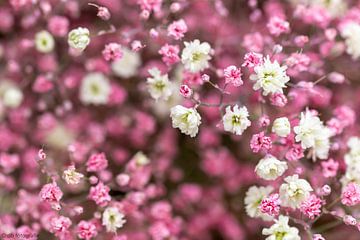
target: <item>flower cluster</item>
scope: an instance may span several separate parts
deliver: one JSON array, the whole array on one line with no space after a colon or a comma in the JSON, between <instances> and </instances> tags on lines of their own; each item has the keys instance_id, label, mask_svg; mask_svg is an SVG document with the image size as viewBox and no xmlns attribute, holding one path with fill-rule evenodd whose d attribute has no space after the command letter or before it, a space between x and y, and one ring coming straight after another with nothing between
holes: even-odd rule
<instances>
[{"instance_id":1,"label":"flower cluster","mask_svg":"<svg viewBox=\"0 0 360 240\"><path fill-rule=\"evenodd\" d=\"M360 228L360 123L359 118L360 0L127 0L98 0L91 2L80 0L8 0L0 3L0 236L32 239L178 240L244 240L248 239L289 240L311 239L316 240L358 239Z\"/></svg>"}]
</instances>

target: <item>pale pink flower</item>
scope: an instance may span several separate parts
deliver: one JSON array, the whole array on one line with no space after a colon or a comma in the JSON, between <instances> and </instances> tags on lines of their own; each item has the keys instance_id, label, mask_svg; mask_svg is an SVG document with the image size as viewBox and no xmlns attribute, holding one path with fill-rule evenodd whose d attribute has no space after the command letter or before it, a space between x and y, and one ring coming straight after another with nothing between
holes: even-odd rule
<instances>
[{"instance_id":1,"label":"pale pink flower","mask_svg":"<svg viewBox=\"0 0 360 240\"><path fill-rule=\"evenodd\" d=\"M301 203L300 207L300 211L305 215L311 219L313 219L317 216L320 215L323 202L321 199L316 196L317 195L311 194L306 200Z\"/></svg>"},{"instance_id":2,"label":"pale pink flower","mask_svg":"<svg viewBox=\"0 0 360 240\"><path fill-rule=\"evenodd\" d=\"M275 36L278 36L282 34L283 33L289 33L290 31L290 23L281 18L277 16L273 16L275 17L271 17L267 25L268 28L270 33Z\"/></svg>"},{"instance_id":3,"label":"pale pink flower","mask_svg":"<svg viewBox=\"0 0 360 240\"><path fill-rule=\"evenodd\" d=\"M183 97L188 98L190 98L193 92L191 88L189 86L185 85L181 85L180 88L180 93Z\"/></svg>"},{"instance_id":4,"label":"pale pink flower","mask_svg":"<svg viewBox=\"0 0 360 240\"><path fill-rule=\"evenodd\" d=\"M241 78L242 72L241 74L241 69L236 67L237 66L232 65L230 66L229 66L223 70L225 79L225 83L227 84L231 84L237 87L243 85L243 82Z\"/></svg>"},{"instance_id":5,"label":"pale pink flower","mask_svg":"<svg viewBox=\"0 0 360 240\"><path fill-rule=\"evenodd\" d=\"M255 52L249 52L245 54L244 59L244 63L241 65L244 67L253 68L261 64L262 64L263 60L263 55Z\"/></svg>"},{"instance_id":6,"label":"pale pink flower","mask_svg":"<svg viewBox=\"0 0 360 240\"><path fill-rule=\"evenodd\" d=\"M270 137L265 136L265 134L262 130L262 132L253 135L250 142L250 146L251 150L255 153L257 153L261 150L265 151L265 152L269 151L272 147L272 142Z\"/></svg>"},{"instance_id":7,"label":"pale pink flower","mask_svg":"<svg viewBox=\"0 0 360 240\"><path fill-rule=\"evenodd\" d=\"M81 220L77 226L77 236L81 239L89 240L94 237L97 236L98 232L97 233L96 225L93 223L89 221Z\"/></svg>"},{"instance_id":8,"label":"pale pink flower","mask_svg":"<svg viewBox=\"0 0 360 240\"><path fill-rule=\"evenodd\" d=\"M89 172L98 172L103 170L107 168L108 166L108 161L106 158L105 153L95 153L90 156L86 164L88 173Z\"/></svg>"},{"instance_id":9,"label":"pale pink flower","mask_svg":"<svg viewBox=\"0 0 360 240\"><path fill-rule=\"evenodd\" d=\"M281 93L275 93L270 96L270 101L272 105L280 107L284 107L287 103L288 101L285 95Z\"/></svg>"},{"instance_id":10,"label":"pale pink flower","mask_svg":"<svg viewBox=\"0 0 360 240\"><path fill-rule=\"evenodd\" d=\"M279 194L275 193L277 194L271 194L270 196L263 198L259 206L260 211L271 216L278 216L280 212L280 204L281 202L279 198Z\"/></svg>"},{"instance_id":11,"label":"pale pink flower","mask_svg":"<svg viewBox=\"0 0 360 240\"><path fill-rule=\"evenodd\" d=\"M353 206L359 204L360 202L360 186L357 184L352 182L348 184L347 184L343 190L341 196L341 200L342 204L349 206Z\"/></svg>"},{"instance_id":12,"label":"pale pink flower","mask_svg":"<svg viewBox=\"0 0 360 240\"><path fill-rule=\"evenodd\" d=\"M51 227L51 232L55 234L55 236L60 236L68 231L72 223L72 221L67 217L61 216L56 217L52 218L50 223Z\"/></svg>"},{"instance_id":13,"label":"pale pink flower","mask_svg":"<svg viewBox=\"0 0 360 240\"><path fill-rule=\"evenodd\" d=\"M51 33L55 36L62 37L66 35L69 31L69 26L70 24L68 18L67 18L63 16L52 16L48 21L48 28Z\"/></svg>"},{"instance_id":14,"label":"pale pink flower","mask_svg":"<svg viewBox=\"0 0 360 240\"><path fill-rule=\"evenodd\" d=\"M162 60L165 64L170 65L174 64L180 61L179 52L179 46L177 45L172 45L166 44L162 46L158 53L162 55Z\"/></svg>"},{"instance_id":15,"label":"pale pink flower","mask_svg":"<svg viewBox=\"0 0 360 240\"><path fill-rule=\"evenodd\" d=\"M102 183L103 182L99 182L96 186L91 187L89 193L89 199L93 200L98 205L101 207L106 207L111 200L111 196L109 194L110 188Z\"/></svg>"},{"instance_id":16,"label":"pale pink flower","mask_svg":"<svg viewBox=\"0 0 360 240\"><path fill-rule=\"evenodd\" d=\"M285 158L290 161L296 161L304 157L304 153L302 148L300 144L294 144L287 152L285 155Z\"/></svg>"},{"instance_id":17,"label":"pale pink flower","mask_svg":"<svg viewBox=\"0 0 360 240\"><path fill-rule=\"evenodd\" d=\"M43 186L39 194L40 198L40 200L46 202L50 203L53 208L57 210L61 209L60 208L60 206L59 202L63 195L63 193L59 187L57 185L55 181L54 182L46 184Z\"/></svg>"},{"instance_id":18,"label":"pale pink flower","mask_svg":"<svg viewBox=\"0 0 360 240\"><path fill-rule=\"evenodd\" d=\"M111 14L108 8L101 6L99 8L98 6L98 11L97 16L101 18L102 20L106 20L105 21L110 19L111 18Z\"/></svg>"},{"instance_id":19,"label":"pale pink flower","mask_svg":"<svg viewBox=\"0 0 360 240\"><path fill-rule=\"evenodd\" d=\"M102 52L102 54L105 60L108 61L113 61L122 58L123 54L121 47L121 45L117 43L108 43L110 44L106 44L104 49Z\"/></svg>"},{"instance_id":20,"label":"pale pink flower","mask_svg":"<svg viewBox=\"0 0 360 240\"><path fill-rule=\"evenodd\" d=\"M343 218L343 222L347 225L353 226L357 225L357 221L353 216L349 215L345 215Z\"/></svg>"},{"instance_id":21,"label":"pale pink flower","mask_svg":"<svg viewBox=\"0 0 360 240\"><path fill-rule=\"evenodd\" d=\"M336 176L339 165L340 164L332 159L330 159L326 161L322 161L321 163L323 176L327 178L331 177L335 177Z\"/></svg>"},{"instance_id":22,"label":"pale pink flower","mask_svg":"<svg viewBox=\"0 0 360 240\"><path fill-rule=\"evenodd\" d=\"M167 30L168 32L168 36L170 36L177 40L179 40L183 38L185 33L188 31L188 28L184 20L182 19L175 21L169 25Z\"/></svg>"}]
</instances>

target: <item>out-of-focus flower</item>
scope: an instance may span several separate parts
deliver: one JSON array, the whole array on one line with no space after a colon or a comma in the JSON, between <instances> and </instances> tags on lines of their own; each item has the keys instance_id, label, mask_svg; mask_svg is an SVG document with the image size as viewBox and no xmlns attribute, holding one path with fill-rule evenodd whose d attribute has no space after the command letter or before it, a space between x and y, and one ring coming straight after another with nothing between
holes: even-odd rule
<instances>
[{"instance_id":1,"label":"out-of-focus flower","mask_svg":"<svg viewBox=\"0 0 360 240\"><path fill-rule=\"evenodd\" d=\"M173 91L173 87L171 83L168 78L168 74L161 74L160 70L157 68L152 68L148 70L148 71L151 76L147 78L147 80L148 90L151 96L152 97L156 100L164 100L166 101L171 96Z\"/></svg>"},{"instance_id":2,"label":"out-of-focus flower","mask_svg":"<svg viewBox=\"0 0 360 240\"><path fill-rule=\"evenodd\" d=\"M117 43L108 43L110 44L106 44L104 49L102 52L103 56L106 61L113 61L119 59L123 56L121 45Z\"/></svg>"},{"instance_id":3,"label":"out-of-focus flower","mask_svg":"<svg viewBox=\"0 0 360 240\"><path fill-rule=\"evenodd\" d=\"M184 42L185 46L185 47L182 52L181 58L182 62L184 65L185 69L190 71L193 72L198 72L203 70L209 67L209 60L211 60L211 47L209 43L205 42L201 43L197 38L196 40L189 42Z\"/></svg>"},{"instance_id":4,"label":"out-of-focus flower","mask_svg":"<svg viewBox=\"0 0 360 240\"><path fill-rule=\"evenodd\" d=\"M276 133L277 135L281 137L285 137L289 135L291 131L291 128L290 123L287 117L282 117L274 120L272 128L272 132Z\"/></svg>"},{"instance_id":5,"label":"out-of-focus flower","mask_svg":"<svg viewBox=\"0 0 360 240\"><path fill-rule=\"evenodd\" d=\"M168 32L168 36L170 36L177 40L179 40L183 38L185 33L188 31L187 25L183 19L182 19L175 21L169 25L167 30Z\"/></svg>"},{"instance_id":6,"label":"out-of-focus flower","mask_svg":"<svg viewBox=\"0 0 360 240\"><path fill-rule=\"evenodd\" d=\"M122 49L123 53L123 57L114 61L113 62L111 66L113 71L116 76L124 78L128 78L132 77L136 74L138 69L141 64L141 59L139 54L125 47Z\"/></svg>"},{"instance_id":7,"label":"out-of-focus flower","mask_svg":"<svg viewBox=\"0 0 360 240\"><path fill-rule=\"evenodd\" d=\"M196 136L198 132L198 128L201 123L201 117L199 113L193 108L187 108L180 105L178 105L172 108L171 107L171 111L170 116L172 120L172 126L175 128L179 128L181 132L192 137Z\"/></svg>"},{"instance_id":8,"label":"out-of-focus flower","mask_svg":"<svg viewBox=\"0 0 360 240\"><path fill-rule=\"evenodd\" d=\"M14 86L9 86L11 87L7 88L3 94L2 98L3 102L2 102L4 106L11 108L18 108L21 104L23 100L24 97L22 91L18 88Z\"/></svg>"},{"instance_id":9,"label":"out-of-focus flower","mask_svg":"<svg viewBox=\"0 0 360 240\"><path fill-rule=\"evenodd\" d=\"M222 119L224 127L224 130L227 131L231 132L237 135L241 135L251 124L250 120L248 119L249 115L247 108L244 106L239 108L238 105L234 105L232 109L230 105L226 107L226 112L223 117Z\"/></svg>"},{"instance_id":10,"label":"out-of-focus flower","mask_svg":"<svg viewBox=\"0 0 360 240\"><path fill-rule=\"evenodd\" d=\"M69 46L75 49L82 51L87 47L90 42L90 33L88 29L87 28L79 27L78 28L71 30L68 34L68 42Z\"/></svg>"},{"instance_id":11,"label":"out-of-focus flower","mask_svg":"<svg viewBox=\"0 0 360 240\"><path fill-rule=\"evenodd\" d=\"M38 51L43 53L47 53L52 52L55 46L55 41L52 35L47 31L44 30L37 33L36 32L35 39L35 46Z\"/></svg>"},{"instance_id":12,"label":"out-of-focus flower","mask_svg":"<svg viewBox=\"0 0 360 240\"><path fill-rule=\"evenodd\" d=\"M107 104L111 91L111 87L108 79L101 73L88 73L83 79L80 88L80 100L85 104L92 104L96 105Z\"/></svg>"}]
</instances>

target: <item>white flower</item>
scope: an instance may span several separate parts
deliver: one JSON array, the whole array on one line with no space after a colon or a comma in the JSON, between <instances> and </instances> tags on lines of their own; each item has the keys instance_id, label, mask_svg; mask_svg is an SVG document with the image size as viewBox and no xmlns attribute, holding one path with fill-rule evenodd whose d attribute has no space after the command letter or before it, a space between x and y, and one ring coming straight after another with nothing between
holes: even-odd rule
<instances>
[{"instance_id":1,"label":"white flower","mask_svg":"<svg viewBox=\"0 0 360 240\"><path fill-rule=\"evenodd\" d=\"M14 86L11 86L5 90L2 97L4 107L5 106L11 108L16 108L20 106L23 100L23 95L22 91L18 88Z\"/></svg>"},{"instance_id":2,"label":"white flower","mask_svg":"<svg viewBox=\"0 0 360 240\"><path fill-rule=\"evenodd\" d=\"M295 227L290 227L288 224L289 218L286 216L280 215L278 220L275 220L275 223L269 228L265 228L262 230L262 234L265 235L271 235L266 238L266 240L301 240L300 236L299 235L299 230Z\"/></svg>"},{"instance_id":3,"label":"white flower","mask_svg":"<svg viewBox=\"0 0 360 240\"><path fill-rule=\"evenodd\" d=\"M148 157L140 151L135 154L133 158L138 166L144 166L150 163L150 161Z\"/></svg>"},{"instance_id":4,"label":"white flower","mask_svg":"<svg viewBox=\"0 0 360 240\"><path fill-rule=\"evenodd\" d=\"M285 137L289 135L291 130L291 128L290 123L287 117L282 117L274 120L272 128L272 132L276 133L277 135L281 137Z\"/></svg>"},{"instance_id":5,"label":"white flower","mask_svg":"<svg viewBox=\"0 0 360 240\"><path fill-rule=\"evenodd\" d=\"M245 209L248 216L255 218L256 217L260 217L264 220L267 221L272 220L272 217L268 215L261 212L259 208L259 206L263 198L267 197L273 191L273 187L269 186L265 187L263 187L251 186L246 193L244 201L245 205Z\"/></svg>"},{"instance_id":6,"label":"white flower","mask_svg":"<svg viewBox=\"0 0 360 240\"><path fill-rule=\"evenodd\" d=\"M135 75L136 75L138 69L141 64L141 59L139 53L132 51L131 50L127 48L123 48L122 50L123 54L122 58L118 59L114 61L113 62L111 66L113 71L116 76L124 78L129 78Z\"/></svg>"},{"instance_id":7,"label":"white flower","mask_svg":"<svg viewBox=\"0 0 360 240\"><path fill-rule=\"evenodd\" d=\"M78 27L78 28L71 30L68 34L68 43L70 47L83 51L87 46L90 42L90 33L88 29L86 28Z\"/></svg>"},{"instance_id":8,"label":"white flower","mask_svg":"<svg viewBox=\"0 0 360 240\"><path fill-rule=\"evenodd\" d=\"M249 114L247 108L244 106L240 108L236 104L231 111L231 106L226 106L226 111L222 119L224 126L224 130L227 131L231 132L237 135L241 135L244 131L244 130L248 128L251 124L250 120L248 118Z\"/></svg>"},{"instance_id":9,"label":"white flower","mask_svg":"<svg viewBox=\"0 0 360 240\"><path fill-rule=\"evenodd\" d=\"M347 8L347 4L346 1L342 0L308 0L311 5L314 6L319 6L327 10L327 11L331 16L332 17L337 17L341 16L345 13L346 13Z\"/></svg>"},{"instance_id":10,"label":"white flower","mask_svg":"<svg viewBox=\"0 0 360 240\"><path fill-rule=\"evenodd\" d=\"M111 92L111 87L108 79L101 73L88 73L83 79L80 88L80 100L85 104L96 104L94 105L106 104L108 101L109 96Z\"/></svg>"},{"instance_id":11,"label":"white flower","mask_svg":"<svg viewBox=\"0 0 360 240\"><path fill-rule=\"evenodd\" d=\"M78 172L76 172L75 166L71 165L63 172L63 176L62 176L64 180L65 180L67 184L78 184L80 181L84 176L84 175Z\"/></svg>"},{"instance_id":12,"label":"white flower","mask_svg":"<svg viewBox=\"0 0 360 240\"><path fill-rule=\"evenodd\" d=\"M162 75L159 69L157 68L153 68L147 71L150 73L151 77L147 78L148 89L150 93L151 97L152 97L156 100L157 100L161 99L166 101L171 96L172 92L172 85L168 78L167 74Z\"/></svg>"},{"instance_id":13,"label":"white flower","mask_svg":"<svg viewBox=\"0 0 360 240\"><path fill-rule=\"evenodd\" d=\"M184 42L185 46L185 47L182 52L181 58L184 65L185 69L190 71L193 72L198 72L203 70L209 67L209 63L208 62L211 58L210 54L211 50L211 46L206 42L201 43L197 38L196 40L195 40L191 42Z\"/></svg>"},{"instance_id":14,"label":"white flower","mask_svg":"<svg viewBox=\"0 0 360 240\"><path fill-rule=\"evenodd\" d=\"M107 207L103 213L102 221L102 225L105 226L107 231L110 232L116 232L118 228L121 228L126 222L124 214L119 211L116 207Z\"/></svg>"},{"instance_id":15,"label":"white flower","mask_svg":"<svg viewBox=\"0 0 360 240\"><path fill-rule=\"evenodd\" d=\"M321 159L326 159L330 148L330 142L331 132L328 128L324 126L322 122L317 116L313 116L309 110L304 113L302 111L301 115L299 125L294 127L294 131L296 135L295 140L297 142L301 142L302 149L313 148L313 158L317 157Z\"/></svg>"},{"instance_id":16,"label":"white flower","mask_svg":"<svg viewBox=\"0 0 360 240\"><path fill-rule=\"evenodd\" d=\"M286 72L287 66L280 66L277 61L271 62L271 61L268 55L264 60L263 64L259 65L254 68L256 75L251 75L250 79L256 82L253 87L254 90L262 89L265 96L269 94L279 93L283 93L283 88L287 88L285 84L291 79L287 76Z\"/></svg>"},{"instance_id":17,"label":"white flower","mask_svg":"<svg viewBox=\"0 0 360 240\"><path fill-rule=\"evenodd\" d=\"M345 38L345 43L347 48L346 51L349 55L351 55L354 60L358 59L360 56L360 26L358 23L352 22L347 24L344 28L341 33L342 37Z\"/></svg>"},{"instance_id":18,"label":"white flower","mask_svg":"<svg viewBox=\"0 0 360 240\"><path fill-rule=\"evenodd\" d=\"M36 32L35 39L35 46L38 51L43 53L47 53L53 51L55 44L55 42L53 36L47 31L44 30L37 33Z\"/></svg>"},{"instance_id":19,"label":"white flower","mask_svg":"<svg viewBox=\"0 0 360 240\"><path fill-rule=\"evenodd\" d=\"M354 182L358 184L360 184L360 138L356 137L352 137L348 140L347 144L350 149L349 150L347 154L345 154L344 158L346 165L346 172L341 181L343 185L344 186L345 186L350 182Z\"/></svg>"},{"instance_id":20,"label":"white flower","mask_svg":"<svg viewBox=\"0 0 360 240\"><path fill-rule=\"evenodd\" d=\"M286 183L283 183L280 187L279 191L281 203L281 205L285 207L298 208L301 203L309 196L311 191L313 191L312 187L311 186L306 180L298 178L298 175L292 175L294 176L289 176L284 179Z\"/></svg>"},{"instance_id":21,"label":"white flower","mask_svg":"<svg viewBox=\"0 0 360 240\"><path fill-rule=\"evenodd\" d=\"M172 126L175 128L179 128L181 132L192 137L196 136L198 132L198 128L201 123L201 117L199 113L193 108L187 108L180 105L171 108L170 116L172 119Z\"/></svg>"},{"instance_id":22,"label":"white flower","mask_svg":"<svg viewBox=\"0 0 360 240\"><path fill-rule=\"evenodd\" d=\"M286 162L282 161L280 161L273 156L269 155L264 158L260 160L255 169L256 174L260 177L266 180L274 180L283 175L283 174L287 169L288 167Z\"/></svg>"}]
</instances>

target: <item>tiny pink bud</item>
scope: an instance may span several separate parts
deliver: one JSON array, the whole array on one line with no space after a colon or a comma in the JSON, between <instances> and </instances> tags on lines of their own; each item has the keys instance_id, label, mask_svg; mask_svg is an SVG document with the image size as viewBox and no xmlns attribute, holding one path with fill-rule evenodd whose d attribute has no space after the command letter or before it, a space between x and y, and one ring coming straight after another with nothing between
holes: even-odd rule
<instances>
[{"instance_id":1,"label":"tiny pink bud","mask_svg":"<svg viewBox=\"0 0 360 240\"><path fill-rule=\"evenodd\" d=\"M41 161L42 160L46 159L46 154L43 149L40 149L38 153L38 155Z\"/></svg>"},{"instance_id":2,"label":"tiny pink bud","mask_svg":"<svg viewBox=\"0 0 360 240\"><path fill-rule=\"evenodd\" d=\"M131 43L131 47L133 51L137 52L141 50L141 49L145 47L145 45L143 45L139 40L135 40Z\"/></svg>"},{"instance_id":3,"label":"tiny pink bud","mask_svg":"<svg viewBox=\"0 0 360 240\"><path fill-rule=\"evenodd\" d=\"M98 10L97 16L101 18L103 20L109 20L111 16L110 12L109 12L108 8L104 7L99 7Z\"/></svg>"},{"instance_id":4,"label":"tiny pink bud","mask_svg":"<svg viewBox=\"0 0 360 240\"><path fill-rule=\"evenodd\" d=\"M89 178L89 182L92 184L96 184L98 182L98 178L96 176L92 176Z\"/></svg>"},{"instance_id":5,"label":"tiny pink bud","mask_svg":"<svg viewBox=\"0 0 360 240\"><path fill-rule=\"evenodd\" d=\"M180 89L180 93L183 97L188 98L190 98L192 94L193 93L191 88L190 88L186 85L181 85Z\"/></svg>"},{"instance_id":6,"label":"tiny pink bud","mask_svg":"<svg viewBox=\"0 0 360 240\"><path fill-rule=\"evenodd\" d=\"M210 79L209 75L205 74L204 73L201 77L202 81L205 82L211 81L210 80Z\"/></svg>"},{"instance_id":7,"label":"tiny pink bud","mask_svg":"<svg viewBox=\"0 0 360 240\"><path fill-rule=\"evenodd\" d=\"M350 215L345 215L343 218L343 220L346 225L350 225L355 226L357 224L357 220L353 217Z\"/></svg>"},{"instance_id":8,"label":"tiny pink bud","mask_svg":"<svg viewBox=\"0 0 360 240\"><path fill-rule=\"evenodd\" d=\"M328 185L324 185L321 189L320 194L323 196L328 196L331 192L331 187Z\"/></svg>"}]
</instances>

